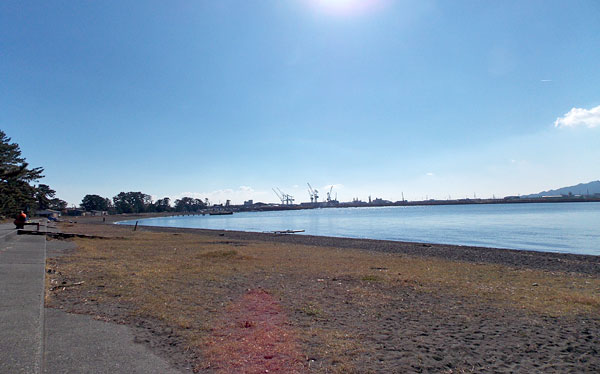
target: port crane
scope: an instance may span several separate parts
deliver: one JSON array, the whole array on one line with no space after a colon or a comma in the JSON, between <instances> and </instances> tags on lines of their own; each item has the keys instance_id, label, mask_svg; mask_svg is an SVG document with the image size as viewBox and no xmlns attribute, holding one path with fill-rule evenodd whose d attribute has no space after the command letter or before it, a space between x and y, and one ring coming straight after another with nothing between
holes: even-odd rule
<instances>
[{"instance_id":1,"label":"port crane","mask_svg":"<svg viewBox=\"0 0 600 374\"><path fill-rule=\"evenodd\" d=\"M326 200L329 204L332 200L331 195L333 187L333 184L332 186L331 184L330 189L327 193L327 200Z\"/></svg>"},{"instance_id":2,"label":"port crane","mask_svg":"<svg viewBox=\"0 0 600 374\"><path fill-rule=\"evenodd\" d=\"M273 190L274 192L281 201L282 204L288 205L293 204L294 199L293 196L285 193L278 188L277 187L277 191L274 187Z\"/></svg>"},{"instance_id":3,"label":"port crane","mask_svg":"<svg viewBox=\"0 0 600 374\"><path fill-rule=\"evenodd\" d=\"M312 187L309 182L307 184L309 188L308 190L309 192L311 203L318 203L318 190L312 188Z\"/></svg>"}]
</instances>

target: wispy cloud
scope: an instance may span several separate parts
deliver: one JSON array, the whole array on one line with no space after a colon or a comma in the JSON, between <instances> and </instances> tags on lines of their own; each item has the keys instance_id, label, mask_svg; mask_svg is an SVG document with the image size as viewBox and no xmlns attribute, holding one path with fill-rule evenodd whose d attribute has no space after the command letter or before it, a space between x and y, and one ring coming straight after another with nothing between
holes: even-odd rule
<instances>
[{"instance_id":1,"label":"wispy cloud","mask_svg":"<svg viewBox=\"0 0 600 374\"><path fill-rule=\"evenodd\" d=\"M554 126L560 128L571 127L583 127L594 128L600 126L600 105L591 109L573 108L563 116L558 118L554 123Z\"/></svg>"},{"instance_id":2,"label":"wispy cloud","mask_svg":"<svg viewBox=\"0 0 600 374\"><path fill-rule=\"evenodd\" d=\"M552 82L552 80L550 79L541 79L540 82L544 82L544 83L548 82Z\"/></svg>"},{"instance_id":3,"label":"wispy cloud","mask_svg":"<svg viewBox=\"0 0 600 374\"><path fill-rule=\"evenodd\" d=\"M432 172L429 172L425 174L428 176L432 176L436 175Z\"/></svg>"}]
</instances>

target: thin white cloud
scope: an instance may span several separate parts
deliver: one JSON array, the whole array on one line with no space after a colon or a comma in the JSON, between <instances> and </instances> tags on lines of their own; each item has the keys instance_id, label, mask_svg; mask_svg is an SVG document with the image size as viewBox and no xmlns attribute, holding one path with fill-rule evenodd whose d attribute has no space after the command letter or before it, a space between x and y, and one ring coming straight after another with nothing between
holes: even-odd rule
<instances>
[{"instance_id":1,"label":"thin white cloud","mask_svg":"<svg viewBox=\"0 0 600 374\"><path fill-rule=\"evenodd\" d=\"M428 176L434 176L434 173L433 172L429 172L425 174Z\"/></svg>"},{"instance_id":2,"label":"thin white cloud","mask_svg":"<svg viewBox=\"0 0 600 374\"><path fill-rule=\"evenodd\" d=\"M600 126L600 105L591 109L573 108L563 116L558 118L554 123L554 126L560 128L571 127L569 128L578 127L583 127L594 128Z\"/></svg>"},{"instance_id":3,"label":"thin white cloud","mask_svg":"<svg viewBox=\"0 0 600 374\"><path fill-rule=\"evenodd\" d=\"M548 82L552 82L552 80L550 79L541 79L540 82L544 82L544 83Z\"/></svg>"}]
</instances>

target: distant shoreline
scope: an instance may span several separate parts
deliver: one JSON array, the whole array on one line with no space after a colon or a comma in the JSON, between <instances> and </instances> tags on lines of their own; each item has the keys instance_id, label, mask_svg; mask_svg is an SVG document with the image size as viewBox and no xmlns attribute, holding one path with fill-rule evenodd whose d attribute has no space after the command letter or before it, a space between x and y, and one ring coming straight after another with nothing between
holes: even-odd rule
<instances>
[{"instance_id":1,"label":"distant shoreline","mask_svg":"<svg viewBox=\"0 0 600 374\"><path fill-rule=\"evenodd\" d=\"M600 197L553 197L531 198L516 198L488 199L480 199L476 198L472 199L440 200L400 201L393 202L384 200L377 199L371 202L330 202L306 203L285 205L287 204L263 204L259 203L251 205L233 205L224 207L220 206L217 208L238 212L298 210L305 210L325 208L348 208L371 207L415 206L459 205L521 204L558 203L573 203L600 202ZM174 215L201 213L199 212L172 212L179 213Z\"/></svg>"},{"instance_id":2,"label":"distant shoreline","mask_svg":"<svg viewBox=\"0 0 600 374\"><path fill-rule=\"evenodd\" d=\"M307 203L292 205L267 205L259 207L231 206L232 209L239 209L239 211L265 211L288 210L296 210L326 208L345 208L368 207L414 206L458 205L520 204L559 203L600 202L600 197L555 197L533 198L516 198L504 199L476 199L438 200L406 201L385 202L350 202L334 204L325 202L315 203Z\"/></svg>"},{"instance_id":3,"label":"distant shoreline","mask_svg":"<svg viewBox=\"0 0 600 374\"><path fill-rule=\"evenodd\" d=\"M538 204L543 203L547 204L560 203L584 203L588 202L600 203L600 197L596 198L580 198L576 197L568 198L553 198L510 199L470 199L448 200L402 201L383 203L370 203L365 202L347 203L341 203L329 206L326 202L313 204L309 203L290 205L273 205L255 206L251 207L242 205L232 205L228 207L219 207L219 209L224 209L236 212L253 212L272 211L295 210L305 210L327 208L349 208L372 207L416 206L459 205L491 205L514 204ZM139 218L148 218L174 216L184 216L208 214L209 208L202 211L192 212L176 212L128 213L109 215L99 217L109 218L110 222L124 221ZM81 216L63 216L75 219L81 218Z\"/></svg>"}]
</instances>

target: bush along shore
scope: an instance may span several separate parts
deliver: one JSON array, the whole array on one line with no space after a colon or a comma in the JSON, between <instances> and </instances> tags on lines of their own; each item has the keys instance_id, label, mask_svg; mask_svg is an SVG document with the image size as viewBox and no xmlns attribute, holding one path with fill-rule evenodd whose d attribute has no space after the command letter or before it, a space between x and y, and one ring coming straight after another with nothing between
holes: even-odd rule
<instances>
[{"instance_id":1,"label":"bush along shore","mask_svg":"<svg viewBox=\"0 0 600 374\"><path fill-rule=\"evenodd\" d=\"M357 373L408 372L451 373L486 372L600 372L600 259L596 257L428 244L200 230L139 227L99 224L101 219L93 217L59 225L63 232L89 235L97 238L72 238L78 248L47 260L46 305L75 313L93 314L96 318L131 325L138 341L150 347L184 372L217 373Z\"/></svg>"}]
</instances>

